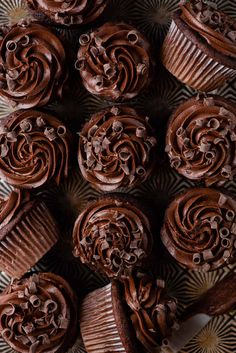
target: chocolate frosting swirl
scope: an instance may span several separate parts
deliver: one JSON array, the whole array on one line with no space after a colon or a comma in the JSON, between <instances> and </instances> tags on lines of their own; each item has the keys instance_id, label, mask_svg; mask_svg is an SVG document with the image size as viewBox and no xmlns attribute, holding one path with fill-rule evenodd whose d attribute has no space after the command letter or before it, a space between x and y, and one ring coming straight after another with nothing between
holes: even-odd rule
<instances>
[{"instance_id":1,"label":"chocolate frosting swirl","mask_svg":"<svg viewBox=\"0 0 236 353\"><path fill-rule=\"evenodd\" d=\"M183 21L187 24L203 38L213 48L227 56L234 58L236 58L236 21L217 9L217 5L213 2L209 1L197 0L193 0L181 3L180 7L182 11L181 17Z\"/></svg>"},{"instance_id":2,"label":"chocolate frosting swirl","mask_svg":"<svg viewBox=\"0 0 236 353\"><path fill-rule=\"evenodd\" d=\"M152 170L154 159L153 153L156 142L152 129L147 120L140 118L134 110L126 107L118 108L114 107L98 113L97 112L84 127L80 135L78 158L80 168L84 178L97 188L103 191L110 191L122 187L133 186L146 180Z\"/></svg>"},{"instance_id":3,"label":"chocolate frosting swirl","mask_svg":"<svg viewBox=\"0 0 236 353\"><path fill-rule=\"evenodd\" d=\"M215 184L221 185L227 181L232 179L236 171L236 105L220 97L210 97L206 98L197 98L191 99L184 103L174 112L169 124L166 140L166 150L168 153L172 167L187 178L204 181L207 186Z\"/></svg>"},{"instance_id":4,"label":"chocolate frosting swirl","mask_svg":"<svg viewBox=\"0 0 236 353\"><path fill-rule=\"evenodd\" d=\"M78 52L77 58L76 67L80 72L83 82L87 90L93 94L98 95L104 98L113 100L130 99L136 96L147 84L149 80L151 63L150 56L150 46L146 39L134 28L125 24L119 24L107 23L95 31L81 36L80 41L81 46Z\"/></svg>"},{"instance_id":5,"label":"chocolate frosting swirl","mask_svg":"<svg viewBox=\"0 0 236 353\"><path fill-rule=\"evenodd\" d=\"M107 4L107 0L51 0L26 0L30 8L36 11L39 11L43 13L53 21L56 23L61 24L66 26L75 25L80 25L88 23L94 21L103 11Z\"/></svg>"},{"instance_id":6,"label":"chocolate frosting swirl","mask_svg":"<svg viewBox=\"0 0 236 353\"><path fill-rule=\"evenodd\" d=\"M65 61L65 51L61 42L49 29L38 24L30 24L28 25L19 25L12 27L3 39L0 48L0 95L4 98L8 100L19 109L27 109L32 107L45 105L53 98L61 97L64 83L66 78Z\"/></svg>"},{"instance_id":7,"label":"chocolate frosting swirl","mask_svg":"<svg viewBox=\"0 0 236 353\"><path fill-rule=\"evenodd\" d=\"M67 176L68 172L68 157L70 146L70 134L62 123L53 116L40 112L30 110L26 111L21 111L13 114L0 124L0 177L12 185L22 188L33 188L38 187L53 179L58 184L63 176Z\"/></svg>"},{"instance_id":8,"label":"chocolate frosting swirl","mask_svg":"<svg viewBox=\"0 0 236 353\"><path fill-rule=\"evenodd\" d=\"M18 352L25 353L49 353L64 352L75 337L76 332L77 310L76 299L72 290L69 286L61 277L48 273L41 273L28 278L13 282L0 296L0 331L3 338L12 348Z\"/></svg>"},{"instance_id":9,"label":"chocolate frosting swirl","mask_svg":"<svg viewBox=\"0 0 236 353\"><path fill-rule=\"evenodd\" d=\"M116 197L112 198L107 197L92 203L81 213L75 223L73 232L74 250L74 255L80 257L82 262L104 272L110 277L115 278L128 275L134 267L140 266L150 253L152 249L152 238L149 221L143 213L135 206L131 203L120 199Z\"/></svg>"},{"instance_id":10,"label":"chocolate frosting swirl","mask_svg":"<svg viewBox=\"0 0 236 353\"><path fill-rule=\"evenodd\" d=\"M189 268L207 271L216 269L232 260L235 256L236 222L235 218L236 208L236 201L230 197L216 190L205 188L190 189L176 198L170 205L166 212L164 224L161 234L162 241L168 250L175 259Z\"/></svg>"},{"instance_id":11,"label":"chocolate frosting swirl","mask_svg":"<svg viewBox=\"0 0 236 353\"><path fill-rule=\"evenodd\" d=\"M175 299L168 296L165 290L165 282L162 280L154 280L151 276L141 273L139 273L124 280L125 290L125 300L131 310L131 315L130 315L137 338L145 348L146 351L152 353L157 350L163 339L169 336L173 327L177 325L176 319L175 314L176 316L177 303Z\"/></svg>"}]
</instances>

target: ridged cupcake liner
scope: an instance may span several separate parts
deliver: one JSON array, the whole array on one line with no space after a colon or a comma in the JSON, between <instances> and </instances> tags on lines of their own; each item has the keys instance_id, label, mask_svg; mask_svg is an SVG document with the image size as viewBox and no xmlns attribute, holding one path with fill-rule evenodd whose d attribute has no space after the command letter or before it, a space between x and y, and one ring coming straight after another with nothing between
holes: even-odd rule
<instances>
[{"instance_id":1,"label":"ridged cupcake liner","mask_svg":"<svg viewBox=\"0 0 236 353\"><path fill-rule=\"evenodd\" d=\"M162 50L162 61L167 70L173 74L178 79L186 84L203 92L213 91L221 86L228 80L232 79L236 74L236 70L228 67L218 62L213 58L206 54L185 35L178 27L174 20L173 20L168 33L165 39Z\"/></svg>"},{"instance_id":2,"label":"ridged cupcake liner","mask_svg":"<svg viewBox=\"0 0 236 353\"><path fill-rule=\"evenodd\" d=\"M112 285L108 283L108 285L88 295L84 300L81 306L80 313L80 322L81 332L85 346L89 353L96 353L113 352L126 353L125 347L123 346L116 323L112 298Z\"/></svg>"},{"instance_id":3,"label":"ridged cupcake liner","mask_svg":"<svg viewBox=\"0 0 236 353\"><path fill-rule=\"evenodd\" d=\"M38 262L41 257L53 247L58 240L58 229L52 217L48 213L48 211L43 201L35 205L25 213L21 217L18 222L13 225L9 230L0 243L0 267L10 276L14 278L20 278L34 265Z\"/></svg>"}]
</instances>

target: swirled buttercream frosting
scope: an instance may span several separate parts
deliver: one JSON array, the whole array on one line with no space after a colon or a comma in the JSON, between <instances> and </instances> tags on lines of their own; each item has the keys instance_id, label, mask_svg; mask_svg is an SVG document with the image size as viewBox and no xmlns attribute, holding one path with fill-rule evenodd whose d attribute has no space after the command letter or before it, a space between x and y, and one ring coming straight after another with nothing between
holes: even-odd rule
<instances>
[{"instance_id":1,"label":"swirled buttercream frosting","mask_svg":"<svg viewBox=\"0 0 236 353\"><path fill-rule=\"evenodd\" d=\"M58 37L51 32L48 28L38 24L29 24L25 25L17 25L11 28L9 32L4 37L0 45L0 95L13 105L20 109L28 109L33 107L46 105L50 100L61 97L64 83L66 78L66 59L64 47Z\"/></svg>"},{"instance_id":2,"label":"swirled buttercream frosting","mask_svg":"<svg viewBox=\"0 0 236 353\"><path fill-rule=\"evenodd\" d=\"M70 134L62 123L54 117L50 115L32 110L26 110L17 112L13 114L5 120L1 122L0 129L0 177L10 184L20 188L34 188L42 185L52 179L59 183L63 176L67 176L68 170L68 156L70 147Z\"/></svg>"},{"instance_id":3,"label":"swirled buttercream frosting","mask_svg":"<svg viewBox=\"0 0 236 353\"><path fill-rule=\"evenodd\" d=\"M171 166L181 174L188 178L203 181L208 186L215 184L220 185L233 178L236 170L236 105L220 97L209 97L205 98L197 98L191 99L183 104L174 112L169 124L166 140L166 150L169 156Z\"/></svg>"},{"instance_id":4,"label":"swirled buttercream frosting","mask_svg":"<svg viewBox=\"0 0 236 353\"><path fill-rule=\"evenodd\" d=\"M28 5L33 11L40 12L47 16L51 20L56 23L66 26L77 25L82 25L94 21L103 11L107 4L107 0L65 0L27 0Z\"/></svg>"},{"instance_id":5,"label":"swirled buttercream frosting","mask_svg":"<svg viewBox=\"0 0 236 353\"><path fill-rule=\"evenodd\" d=\"M134 110L126 107L116 108L116 107L95 114L91 119L84 127L80 135L78 158L80 169L84 178L97 188L104 191L109 191L114 190L120 187L129 187L140 183L146 180L152 170L154 159L154 149L156 142L152 129L147 120L138 116Z\"/></svg>"},{"instance_id":6,"label":"swirled buttercream frosting","mask_svg":"<svg viewBox=\"0 0 236 353\"><path fill-rule=\"evenodd\" d=\"M198 33L210 46L219 52L236 59L236 21L232 18L231 18L221 11L217 9L217 5L212 1L194 0L188 1L183 1L180 6L182 12L180 16L183 21L194 31Z\"/></svg>"},{"instance_id":7,"label":"swirled buttercream frosting","mask_svg":"<svg viewBox=\"0 0 236 353\"><path fill-rule=\"evenodd\" d=\"M74 293L66 282L61 277L48 273L35 274L28 278L13 282L0 296L0 330L2 338L17 352L26 353L49 353L64 352L68 347L74 338L77 330L76 319L76 301Z\"/></svg>"},{"instance_id":8,"label":"swirled buttercream frosting","mask_svg":"<svg viewBox=\"0 0 236 353\"><path fill-rule=\"evenodd\" d=\"M135 97L145 87L149 81L151 65L150 52L150 46L146 39L134 28L125 24L106 23L101 27L93 32L84 34L80 38L80 42L81 46L78 52L77 59L75 66L80 72L84 85L88 91L95 95L98 95L104 98L112 100L126 100Z\"/></svg>"},{"instance_id":9,"label":"swirled buttercream frosting","mask_svg":"<svg viewBox=\"0 0 236 353\"><path fill-rule=\"evenodd\" d=\"M145 274L138 273L135 277L134 275L124 280L125 290L125 300L131 310L130 316L136 336L146 351L151 353L157 350L163 339L169 336L173 327L177 326L176 317L175 318L176 313L177 303L175 299L168 296L164 288L166 283L162 280L155 280L151 277Z\"/></svg>"},{"instance_id":10,"label":"swirled buttercream frosting","mask_svg":"<svg viewBox=\"0 0 236 353\"><path fill-rule=\"evenodd\" d=\"M216 269L232 261L235 257L236 219L235 220L236 206L236 201L229 196L213 189L205 188L194 188L187 191L183 194L178 196L170 205L166 212L164 223L161 233L162 240L167 249L174 258L181 263L189 268L207 271Z\"/></svg>"},{"instance_id":11,"label":"swirled buttercream frosting","mask_svg":"<svg viewBox=\"0 0 236 353\"><path fill-rule=\"evenodd\" d=\"M133 203L122 200L116 197L106 197L92 203L81 213L75 223L73 232L74 250L74 255L80 257L82 262L104 272L110 277L115 278L128 275L134 267L140 266L150 253L152 249L152 238L149 221L146 217Z\"/></svg>"}]
</instances>

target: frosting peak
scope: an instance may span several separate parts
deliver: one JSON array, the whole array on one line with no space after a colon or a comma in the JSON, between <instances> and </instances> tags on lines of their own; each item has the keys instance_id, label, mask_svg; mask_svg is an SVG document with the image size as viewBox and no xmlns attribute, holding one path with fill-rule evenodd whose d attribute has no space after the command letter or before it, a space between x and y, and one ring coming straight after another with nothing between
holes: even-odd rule
<instances>
[{"instance_id":1,"label":"frosting peak","mask_svg":"<svg viewBox=\"0 0 236 353\"><path fill-rule=\"evenodd\" d=\"M124 280L125 288L125 298L128 305L131 310L131 318L136 334L137 338L145 348L147 352L153 353L155 349L161 344L162 340L171 334L171 330L176 323L175 313L176 315L176 301L174 298L168 297L164 288L165 286L165 282L161 280L155 280L151 277L145 274L139 273L138 275L130 277Z\"/></svg>"},{"instance_id":2,"label":"frosting peak","mask_svg":"<svg viewBox=\"0 0 236 353\"><path fill-rule=\"evenodd\" d=\"M35 274L29 278L13 282L0 296L0 329L2 337L12 348L18 352L27 353L55 353L64 351L75 337L76 331L76 299L70 287L61 277L48 273L42 273L38 275Z\"/></svg>"}]
</instances>

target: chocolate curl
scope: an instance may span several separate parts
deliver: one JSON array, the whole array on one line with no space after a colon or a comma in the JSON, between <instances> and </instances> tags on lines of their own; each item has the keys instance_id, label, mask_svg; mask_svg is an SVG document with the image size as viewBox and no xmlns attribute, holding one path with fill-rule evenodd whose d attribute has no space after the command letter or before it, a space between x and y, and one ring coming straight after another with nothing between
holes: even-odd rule
<instances>
[{"instance_id":1,"label":"chocolate curl","mask_svg":"<svg viewBox=\"0 0 236 353\"><path fill-rule=\"evenodd\" d=\"M112 125L112 129L114 132L121 133L123 130L123 124L119 121L117 121L115 120Z\"/></svg>"},{"instance_id":2,"label":"chocolate curl","mask_svg":"<svg viewBox=\"0 0 236 353\"><path fill-rule=\"evenodd\" d=\"M202 140L204 141L201 141L199 146L198 146L200 151L204 153L208 152L210 150L211 146L211 144L210 144L206 141Z\"/></svg>"},{"instance_id":3,"label":"chocolate curl","mask_svg":"<svg viewBox=\"0 0 236 353\"><path fill-rule=\"evenodd\" d=\"M9 146L8 148L6 141L5 143L1 145L1 152L0 153L2 158L6 157L9 151Z\"/></svg>"},{"instance_id":4,"label":"chocolate curl","mask_svg":"<svg viewBox=\"0 0 236 353\"><path fill-rule=\"evenodd\" d=\"M19 43L24 47L28 46L30 42L30 37L28 35L24 35L20 40L20 42Z\"/></svg>"},{"instance_id":5,"label":"chocolate curl","mask_svg":"<svg viewBox=\"0 0 236 353\"><path fill-rule=\"evenodd\" d=\"M14 52L16 51L18 46L17 43L17 42L10 40L12 41L8 41L6 44L6 49L10 52Z\"/></svg>"},{"instance_id":6,"label":"chocolate curl","mask_svg":"<svg viewBox=\"0 0 236 353\"><path fill-rule=\"evenodd\" d=\"M91 40L91 36L88 34L82 34L79 39L79 42L81 46L85 46L89 44Z\"/></svg>"},{"instance_id":7,"label":"chocolate curl","mask_svg":"<svg viewBox=\"0 0 236 353\"><path fill-rule=\"evenodd\" d=\"M203 256L204 261L206 261L210 260L214 258L214 256L212 252L212 250L208 249L206 250L204 250L202 254Z\"/></svg>"},{"instance_id":8,"label":"chocolate curl","mask_svg":"<svg viewBox=\"0 0 236 353\"><path fill-rule=\"evenodd\" d=\"M224 239L222 238L227 238L229 236L230 232L228 228L224 227L222 227L221 229L220 227L219 233L221 238Z\"/></svg>"},{"instance_id":9,"label":"chocolate curl","mask_svg":"<svg viewBox=\"0 0 236 353\"><path fill-rule=\"evenodd\" d=\"M227 165L223 167L221 171L221 176L227 179L231 177L232 175L232 169L230 165Z\"/></svg>"},{"instance_id":10,"label":"chocolate curl","mask_svg":"<svg viewBox=\"0 0 236 353\"><path fill-rule=\"evenodd\" d=\"M140 166L139 165L136 169L136 173L140 176L144 176L146 173L146 171L144 167Z\"/></svg>"},{"instance_id":11,"label":"chocolate curl","mask_svg":"<svg viewBox=\"0 0 236 353\"><path fill-rule=\"evenodd\" d=\"M215 159L216 155L214 151L209 151L205 153L205 156L207 160L211 161Z\"/></svg>"},{"instance_id":12,"label":"chocolate curl","mask_svg":"<svg viewBox=\"0 0 236 353\"><path fill-rule=\"evenodd\" d=\"M12 143L17 141L17 135L15 131L11 131L7 133L6 136L7 141L8 141Z\"/></svg>"},{"instance_id":13,"label":"chocolate curl","mask_svg":"<svg viewBox=\"0 0 236 353\"><path fill-rule=\"evenodd\" d=\"M29 299L30 303L34 306L32 307L39 307L41 305L41 301L38 296L34 295L32 295Z\"/></svg>"},{"instance_id":14,"label":"chocolate curl","mask_svg":"<svg viewBox=\"0 0 236 353\"><path fill-rule=\"evenodd\" d=\"M64 137L66 135L67 131L66 127L64 125L60 125L59 127L58 125L57 131L57 135L60 137Z\"/></svg>"},{"instance_id":15,"label":"chocolate curl","mask_svg":"<svg viewBox=\"0 0 236 353\"><path fill-rule=\"evenodd\" d=\"M227 210L226 215L226 220L229 221L233 221L235 217L235 212L232 210Z\"/></svg>"},{"instance_id":16,"label":"chocolate curl","mask_svg":"<svg viewBox=\"0 0 236 353\"><path fill-rule=\"evenodd\" d=\"M220 123L218 119L214 118L212 118L207 124L208 127L214 130L216 130L220 127Z\"/></svg>"},{"instance_id":17,"label":"chocolate curl","mask_svg":"<svg viewBox=\"0 0 236 353\"><path fill-rule=\"evenodd\" d=\"M54 128L46 127L44 131L44 135L50 140L48 141L52 141L56 139L57 137L57 136L56 132Z\"/></svg>"},{"instance_id":18,"label":"chocolate curl","mask_svg":"<svg viewBox=\"0 0 236 353\"><path fill-rule=\"evenodd\" d=\"M114 77L114 76L116 72L115 68L108 63L103 65L103 69L105 74L109 79L113 77Z\"/></svg>"},{"instance_id":19,"label":"chocolate curl","mask_svg":"<svg viewBox=\"0 0 236 353\"><path fill-rule=\"evenodd\" d=\"M138 127L136 130L136 135L138 138L142 138L145 139L147 135L147 132L145 127Z\"/></svg>"},{"instance_id":20,"label":"chocolate curl","mask_svg":"<svg viewBox=\"0 0 236 353\"><path fill-rule=\"evenodd\" d=\"M202 262L202 258L201 254L197 253L196 253L194 254L193 255L193 263L198 265L199 264Z\"/></svg>"},{"instance_id":21,"label":"chocolate curl","mask_svg":"<svg viewBox=\"0 0 236 353\"><path fill-rule=\"evenodd\" d=\"M119 108L115 106L113 106L110 110L110 112L116 116L118 116L120 112Z\"/></svg>"},{"instance_id":22,"label":"chocolate curl","mask_svg":"<svg viewBox=\"0 0 236 353\"><path fill-rule=\"evenodd\" d=\"M221 244L223 248L229 248L232 246L232 242L231 239L226 238L222 238L224 239L221 239Z\"/></svg>"},{"instance_id":23,"label":"chocolate curl","mask_svg":"<svg viewBox=\"0 0 236 353\"><path fill-rule=\"evenodd\" d=\"M132 30L128 32L127 37L128 41L133 45L134 45L138 42L139 38L139 37L136 31L134 30Z\"/></svg>"},{"instance_id":24,"label":"chocolate curl","mask_svg":"<svg viewBox=\"0 0 236 353\"><path fill-rule=\"evenodd\" d=\"M1 331L2 338L6 341L10 341L13 337L14 334L12 330L8 328L6 328Z\"/></svg>"},{"instance_id":25,"label":"chocolate curl","mask_svg":"<svg viewBox=\"0 0 236 353\"><path fill-rule=\"evenodd\" d=\"M186 132L184 128L182 127L181 127L177 129L176 134L178 137L186 137Z\"/></svg>"},{"instance_id":26,"label":"chocolate curl","mask_svg":"<svg viewBox=\"0 0 236 353\"><path fill-rule=\"evenodd\" d=\"M74 64L76 70L80 71L84 70L85 66L85 60L83 59L78 59L77 61L76 59L75 66Z\"/></svg>"},{"instance_id":27,"label":"chocolate curl","mask_svg":"<svg viewBox=\"0 0 236 353\"><path fill-rule=\"evenodd\" d=\"M182 162L180 157L173 157L175 158L171 159L171 167L177 169L180 167Z\"/></svg>"},{"instance_id":28,"label":"chocolate curl","mask_svg":"<svg viewBox=\"0 0 236 353\"><path fill-rule=\"evenodd\" d=\"M38 118L37 116L36 123L38 127L44 127L46 124L45 120L40 116Z\"/></svg>"},{"instance_id":29,"label":"chocolate curl","mask_svg":"<svg viewBox=\"0 0 236 353\"><path fill-rule=\"evenodd\" d=\"M52 313L56 311L58 307L58 304L54 301L50 299L48 299L43 305L43 307L41 309L42 312L47 313Z\"/></svg>"},{"instance_id":30,"label":"chocolate curl","mask_svg":"<svg viewBox=\"0 0 236 353\"><path fill-rule=\"evenodd\" d=\"M32 129L32 122L30 120L26 119L22 121L21 120L20 127L20 128L22 132L30 132Z\"/></svg>"},{"instance_id":31,"label":"chocolate curl","mask_svg":"<svg viewBox=\"0 0 236 353\"><path fill-rule=\"evenodd\" d=\"M15 312L15 308L13 304L9 303L8 303L6 307L3 311L3 315L4 314L8 316L10 316L14 315Z\"/></svg>"}]
</instances>

